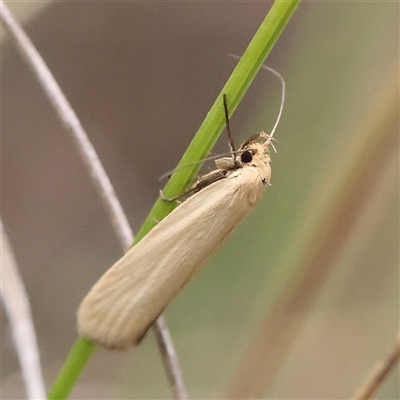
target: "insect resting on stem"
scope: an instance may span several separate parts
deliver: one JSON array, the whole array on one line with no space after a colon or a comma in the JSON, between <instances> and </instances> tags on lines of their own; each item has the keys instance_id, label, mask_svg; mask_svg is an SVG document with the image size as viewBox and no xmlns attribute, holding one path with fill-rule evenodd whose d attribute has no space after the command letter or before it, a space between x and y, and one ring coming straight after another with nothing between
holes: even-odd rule
<instances>
[{"instance_id":1,"label":"insect resting on stem","mask_svg":"<svg viewBox=\"0 0 400 400\"><path fill-rule=\"evenodd\" d=\"M187 192L174 198L163 200L170 201L185 196L191 195L148 233L139 243L135 245L101 277L83 300L78 310L78 330L79 334L111 349L122 349L139 344L151 326L169 304L208 261L238 224L253 208L255 204L270 183L271 171L268 146L275 148L272 143L273 137L281 117L285 98L285 82L280 74L267 66L262 66L280 78L282 86L282 99L277 119L270 134L262 132L252 136L235 149L230 130L227 100L223 95L226 124L230 149L229 157L222 157L215 160L216 169L200 177Z\"/></svg>"}]
</instances>

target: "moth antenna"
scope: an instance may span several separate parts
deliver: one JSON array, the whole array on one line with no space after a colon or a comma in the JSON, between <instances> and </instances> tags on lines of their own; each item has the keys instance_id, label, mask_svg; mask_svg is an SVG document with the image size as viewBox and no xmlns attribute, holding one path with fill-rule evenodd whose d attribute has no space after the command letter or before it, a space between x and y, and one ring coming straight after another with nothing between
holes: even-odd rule
<instances>
[{"instance_id":1,"label":"moth antenna","mask_svg":"<svg viewBox=\"0 0 400 400\"><path fill-rule=\"evenodd\" d=\"M229 143L230 148L233 153L235 150L234 142L231 134L230 127L229 115L227 102L226 98L226 94L223 94L223 101L225 117L226 127Z\"/></svg>"},{"instance_id":2,"label":"moth antenna","mask_svg":"<svg viewBox=\"0 0 400 400\"><path fill-rule=\"evenodd\" d=\"M233 139L231 134L230 127L229 114L226 96L225 92L223 95L223 101L225 117L226 127L229 143L230 148L232 155L233 163L235 163L235 148Z\"/></svg>"},{"instance_id":3,"label":"moth antenna","mask_svg":"<svg viewBox=\"0 0 400 400\"><path fill-rule=\"evenodd\" d=\"M281 93L281 101L278 115L276 121L272 130L270 134L269 135L270 139L272 138L279 124L282 115L285 99L285 88L286 86L285 81L281 74L272 68L265 65L260 66L264 69L269 71L279 78L281 85L282 92Z\"/></svg>"},{"instance_id":4,"label":"moth antenna","mask_svg":"<svg viewBox=\"0 0 400 400\"><path fill-rule=\"evenodd\" d=\"M276 149L272 144L271 140L279 124L282 115L285 99L285 85L286 87L285 81L281 74L272 68L265 65L263 65L260 67L272 73L279 78L279 79L281 83L282 93L281 98L281 102L278 115L276 121L272 130L269 136L269 140L267 140L267 145L271 144L276 154ZM230 56L236 59L240 60L241 57L231 53L229 53Z\"/></svg>"}]
</instances>

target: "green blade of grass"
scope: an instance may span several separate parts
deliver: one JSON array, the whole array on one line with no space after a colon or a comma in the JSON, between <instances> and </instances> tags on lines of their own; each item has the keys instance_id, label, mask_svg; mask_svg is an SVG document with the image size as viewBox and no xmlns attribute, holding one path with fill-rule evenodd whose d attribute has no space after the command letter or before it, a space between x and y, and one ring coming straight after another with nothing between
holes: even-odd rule
<instances>
[{"instance_id":1,"label":"green blade of grass","mask_svg":"<svg viewBox=\"0 0 400 400\"><path fill-rule=\"evenodd\" d=\"M270 51L297 7L300 0L278 1L274 3L225 85L221 91L179 163L177 169L165 187L164 194L168 197L182 193L198 172L201 164L188 165L203 159L208 155L223 129L225 122L222 99L222 95L226 93L231 116L237 107L258 71L261 67ZM66 399L73 388L80 374L84 368L95 348L94 344L87 339L81 338L76 341L71 350L65 363L48 395L48 399ZM169 202L158 199L149 214L136 236L135 243L141 240L155 225L156 221L160 221L173 210L174 206L173 202ZM188 167L178 169L183 166Z\"/></svg>"},{"instance_id":2,"label":"green blade of grass","mask_svg":"<svg viewBox=\"0 0 400 400\"><path fill-rule=\"evenodd\" d=\"M60 371L54 384L48 395L48 399L66 399L77 381L84 367L90 358L96 347L96 345L91 341L85 338L80 338L75 342L70 351L61 371Z\"/></svg>"}]
</instances>

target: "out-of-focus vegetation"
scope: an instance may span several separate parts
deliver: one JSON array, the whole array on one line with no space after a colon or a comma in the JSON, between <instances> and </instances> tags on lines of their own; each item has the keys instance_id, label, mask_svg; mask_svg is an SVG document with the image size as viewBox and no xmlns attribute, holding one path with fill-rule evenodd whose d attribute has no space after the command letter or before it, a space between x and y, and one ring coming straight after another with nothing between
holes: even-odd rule
<instances>
[{"instance_id":1,"label":"out-of-focus vegetation","mask_svg":"<svg viewBox=\"0 0 400 400\"><path fill-rule=\"evenodd\" d=\"M282 122L276 134L278 154L272 154L272 184L250 217L235 232L212 261L172 304L166 314L192 398L350 398L374 364L391 349L399 328L398 87L399 79L398 4L392 3L302 3L267 62L286 78L287 98ZM108 5L54 4L36 18L31 24L32 39L40 44L52 31L64 37L50 39L39 47L65 89L104 158L118 193L137 227L158 194L154 177L173 167L235 63L225 54L241 52L268 9L268 5L201 4ZM71 200L68 193L91 184L81 182L75 166L77 159L63 159L68 143L52 137L63 134L54 129L45 137L55 146L40 142L40 132L34 137L37 147L20 150L31 131L21 124L25 112L41 133L53 121L36 112L30 115L26 104L17 111L16 123L4 112L4 145L20 159L30 159L36 151L45 153L41 160L34 159L33 166L45 175L49 186L42 182L42 198L27 182L37 182L25 172L27 168L6 159L6 172L15 176L4 183L13 195L6 197L4 220L22 269L26 264L25 275L37 320L45 367L50 383L58 368L51 366L57 358L60 366L74 336L74 310L85 292L96 279L119 255L117 246L108 250L104 243L112 242L112 232L105 236L108 224L100 222L101 209L91 193ZM169 398L170 392L153 338L150 334L139 348L122 355L98 351L73 397L111 398ZM240 140L260 130L272 128L281 94L277 80L262 70L231 122ZM15 81L6 64L16 59L5 57L4 77L15 86L4 91L5 112L33 89ZM378 398L399 398L397 370L378 393ZM30 216L47 205L44 216L54 208L62 217L53 216L44 226ZM64 181L70 191L52 188L62 177L61 165L67 165L68 174ZM70 220L75 221L58 243L54 232ZM76 30L68 30L64 22L74 21ZM54 176L43 170L54 164ZM33 237L33 227L44 239ZM140 24L155 25L148 31ZM35 252L40 246L45 249L39 256ZM28 198L37 205L30 209ZM9 375L3 381L11 387ZM63 69L66 60L74 62Z\"/></svg>"}]
</instances>

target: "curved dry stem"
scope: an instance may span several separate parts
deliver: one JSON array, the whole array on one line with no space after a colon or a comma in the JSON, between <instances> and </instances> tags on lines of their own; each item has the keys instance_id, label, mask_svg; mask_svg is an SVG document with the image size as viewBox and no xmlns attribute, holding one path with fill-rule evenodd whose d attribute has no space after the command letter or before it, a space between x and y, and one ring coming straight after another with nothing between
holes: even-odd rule
<instances>
[{"instance_id":1,"label":"curved dry stem","mask_svg":"<svg viewBox=\"0 0 400 400\"><path fill-rule=\"evenodd\" d=\"M75 144L90 174L92 180L99 194L121 244L125 251L133 244L134 237L126 216L117 197L113 187L104 169L96 152L79 120L47 66L29 38L14 18L5 3L1 0L1 16L3 24L12 38L34 74ZM162 318L154 324L153 328L156 334L165 369L171 385L178 399L186 399L186 391L181 371L171 338ZM170 349L166 353L164 349Z\"/></svg>"},{"instance_id":2,"label":"curved dry stem","mask_svg":"<svg viewBox=\"0 0 400 400\"><path fill-rule=\"evenodd\" d=\"M171 346L172 342L168 328L167 329L165 318L161 315L157 320L155 325L153 325L154 334L160 350L164 363L168 363L173 362L178 360L176 355L174 346ZM175 383L171 387L173 392L174 398L185 400L188 398L187 390L185 386L184 382L182 378L182 372L178 376L168 376L170 382ZM171 368L166 370L167 374L173 371L177 370L181 371L179 363L178 363Z\"/></svg>"},{"instance_id":3,"label":"curved dry stem","mask_svg":"<svg viewBox=\"0 0 400 400\"><path fill-rule=\"evenodd\" d=\"M117 198L111 183L97 155L95 150L81 124L78 118L49 69L40 55L27 35L12 15L5 3L1 0L1 17L3 25L8 32L30 68L36 77L40 85L60 119L76 146L87 168L105 207L110 219L122 245L126 249L132 244L133 240L132 232L125 214Z\"/></svg>"},{"instance_id":4,"label":"curved dry stem","mask_svg":"<svg viewBox=\"0 0 400 400\"><path fill-rule=\"evenodd\" d=\"M2 258L2 284L0 288L1 297L10 322L12 336L15 344L20 363L28 399L45 399L46 395L40 364L40 360L36 337L30 306L30 302L21 277L19 273L17 264L1 220L0 219Z\"/></svg>"}]
</instances>

